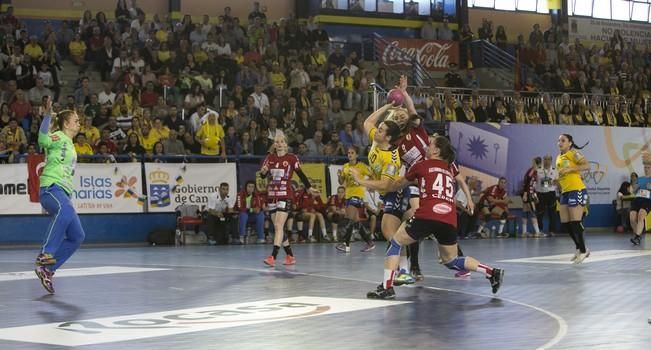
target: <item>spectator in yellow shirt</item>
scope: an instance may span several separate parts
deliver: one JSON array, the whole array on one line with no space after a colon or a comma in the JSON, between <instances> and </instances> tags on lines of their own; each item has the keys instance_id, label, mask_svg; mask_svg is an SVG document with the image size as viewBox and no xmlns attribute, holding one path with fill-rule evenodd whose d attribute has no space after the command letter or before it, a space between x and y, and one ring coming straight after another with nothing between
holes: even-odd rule
<instances>
[{"instance_id":1,"label":"spectator in yellow shirt","mask_svg":"<svg viewBox=\"0 0 651 350\"><path fill-rule=\"evenodd\" d=\"M99 140L100 136L99 130L94 126L92 125L93 119L91 116L86 116L84 119L83 125L81 127L79 132L84 134L86 138L86 139L89 143L94 144Z\"/></svg>"},{"instance_id":2,"label":"spectator in yellow shirt","mask_svg":"<svg viewBox=\"0 0 651 350\"><path fill-rule=\"evenodd\" d=\"M78 162L87 162L89 161L82 156L91 156L94 154L93 149L87 140L85 134L80 132L76 136L74 145L77 155L83 157Z\"/></svg>"},{"instance_id":3,"label":"spectator in yellow shirt","mask_svg":"<svg viewBox=\"0 0 651 350\"><path fill-rule=\"evenodd\" d=\"M68 45L70 55L70 59L77 65L85 65L85 59L86 55L87 47L85 43L81 38L80 33L76 33L72 41Z\"/></svg>"},{"instance_id":4,"label":"spectator in yellow shirt","mask_svg":"<svg viewBox=\"0 0 651 350\"><path fill-rule=\"evenodd\" d=\"M31 36L30 39L29 43L24 47L24 54L30 56L32 59L33 63L39 62L43 59L44 53L40 45L37 41L37 37L35 36Z\"/></svg>"},{"instance_id":5,"label":"spectator in yellow shirt","mask_svg":"<svg viewBox=\"0 0 651 350\"><path fill-rule=\"evenodd\" d=\"M217 114L211 112L208 116L208 121L202 125L196 135L196 139L201 145L201 155L216 155L221 154L224 158L226 155L226 151L224 139L225 134L223 128L216 122Z\"/></svg>"},{"instance_id":6,"label":"spectator in yellow shirt","mask_svg":"<svg viewBox=\"0 0 651 350\"><path fill-rule=\"evenodd\" d=\"M163 125L162 121L160 117L155 117L154 119L153 126L150 132L151 133L155 135L161 140L168 139L170 131L168 127Z\"/></svg>"},{"instance_id":7,"label":"spectator in yellow shirt","mask_svg":"<svg viewBox=\"0 0 651 350\"><path fill-rule=\"evenodd\" d=\"M139 140L141 145L144 149L147 154L152 154L154 145L161 140L156 133L150 132L149 126L143 124L142 129L142 135L140 135Z\"/></svg>"}]
</instances>

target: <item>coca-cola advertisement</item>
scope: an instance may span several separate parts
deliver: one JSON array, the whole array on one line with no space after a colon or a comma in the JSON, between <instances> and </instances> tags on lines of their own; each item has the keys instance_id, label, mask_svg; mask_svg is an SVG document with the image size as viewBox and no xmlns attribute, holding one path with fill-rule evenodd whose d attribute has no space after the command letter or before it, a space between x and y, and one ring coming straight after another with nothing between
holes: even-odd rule
<instances>
[{"instance_id":1,"label":"coca-cola advertisement","mask_svg":"<svg viewBox=\"0 0 651 350\"><path fill-rule=\"evenodd\" d=\"M383 41L376 42L376 47L378 51L380 64L386 67L401 69L407 68L411 66L414 58L428 71L439 71L448 70L448 63L455 63L459 64L459 50L458 43L453 41L431 40L404 38L384 38Z\"/></svg>"}]
</instances>

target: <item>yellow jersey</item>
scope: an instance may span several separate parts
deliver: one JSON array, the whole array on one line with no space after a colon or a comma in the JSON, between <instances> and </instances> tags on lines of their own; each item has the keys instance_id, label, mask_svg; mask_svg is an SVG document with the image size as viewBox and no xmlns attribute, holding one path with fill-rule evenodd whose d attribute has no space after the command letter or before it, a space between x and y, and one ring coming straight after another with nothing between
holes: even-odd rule
<instances>
[{"instance_id":1,"label":"yellow jersey","mask_svg":"<svg viewBox=\"0 0 651 350\"><path fill-rule=\"evenodd\" d=\"M572 171L559 176L558 180L561 193L585 189L586 187L582 180L580 172L576 171ZM577 150L571 149L563 154L559 154L556 159L556 168L559 172L562 168L575 167L585 157Z\"/></svg>"},{"instance_id":2,"label":"yellow jersey","mask_svg":"<svg viewBox=\"0 0 651 350\"><path fill-rule=\"evenodd\" d=\"M201 148L201 155L220 155L220 141L225 135L222 126L216 123L214 124L204 123L201 127L197 133L197 137L204 140L204 143Z\"/></svg>"},{"instance_id":3,"label":"yellow jersey","mask_svg":"<svg viewBox=\"0 0 651 350\"><path fill-rule=\"evenodd\" d=\"M345 198L349 199L353 197L357 197L363 200L365 193L365 188L358 183L352 178L350 170L355 168L361 177L365 177L371 175L367 165L358 161L355 165L351 165L350 163L346 163L343 167L342 172L343 185L345 188Z\"/></svg>"},{"instance_id":4,"label":"yellow jersey","mask_svg":"<svg viewBox=\"0 0 651 350\"><path fill-rule=\"evenodd\" d=\"M374 141L374 136L377 131L377 128L373 128L369 133L369 139L371 140L372 144L371 148L368 154L368 160L369 162L371 179L375 180L379 180L383 177L387 177L393 181L397 180L401 163L399 153L397 149L387 150L383 150L379 149ZM389 191L377 191L381 195L385 194Z\"/></svg>"}]
</instances>

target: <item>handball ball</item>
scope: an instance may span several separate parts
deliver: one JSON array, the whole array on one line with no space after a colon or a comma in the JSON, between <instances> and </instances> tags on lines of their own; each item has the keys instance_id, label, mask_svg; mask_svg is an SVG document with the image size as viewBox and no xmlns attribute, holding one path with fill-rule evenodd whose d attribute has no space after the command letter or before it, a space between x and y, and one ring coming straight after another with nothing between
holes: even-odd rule
<instances>
[{"instance_id":1,"label":"handball ball","mask_svg":"<svg viewBox=\"0 0 651 350\"><path fill-rule=\"evenodd\" d=\"M405 97L401 91L397 89L393 89L391 90L390 90L387 96L387 102L393 104L393 106L397 107L403 105Z\"/></svg>"},{"instance_id":2,"label":"handball ball","mask_svg":"<svg viewBox=\"0 0 651 350\"><path fill-rule=\"evenodd\" d=\"M624 227L620 225L621 226L617 226L616 231L618 233L624 233Z\"/></svg>"}]
</instances>

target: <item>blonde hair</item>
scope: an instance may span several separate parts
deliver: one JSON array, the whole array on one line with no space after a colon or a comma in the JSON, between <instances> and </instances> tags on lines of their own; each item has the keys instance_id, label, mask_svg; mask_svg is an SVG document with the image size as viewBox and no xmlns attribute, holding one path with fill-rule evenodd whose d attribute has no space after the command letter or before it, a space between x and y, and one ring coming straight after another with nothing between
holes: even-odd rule
<instances>
[{"instance_id":1,"label":"blonde hair","mask_svg":"<svg viewBox=\"0 0 651 350\"><path fill-rule=\"evenodd\" d=\"M77 115L77 112L73 110L70 110L66 109L68 110L63 110L57 113L53 113L53 118L52 120L53 124L52 131L63 131L65 122L69 120L71 116Z\"/></svg>"}]
</instances>

